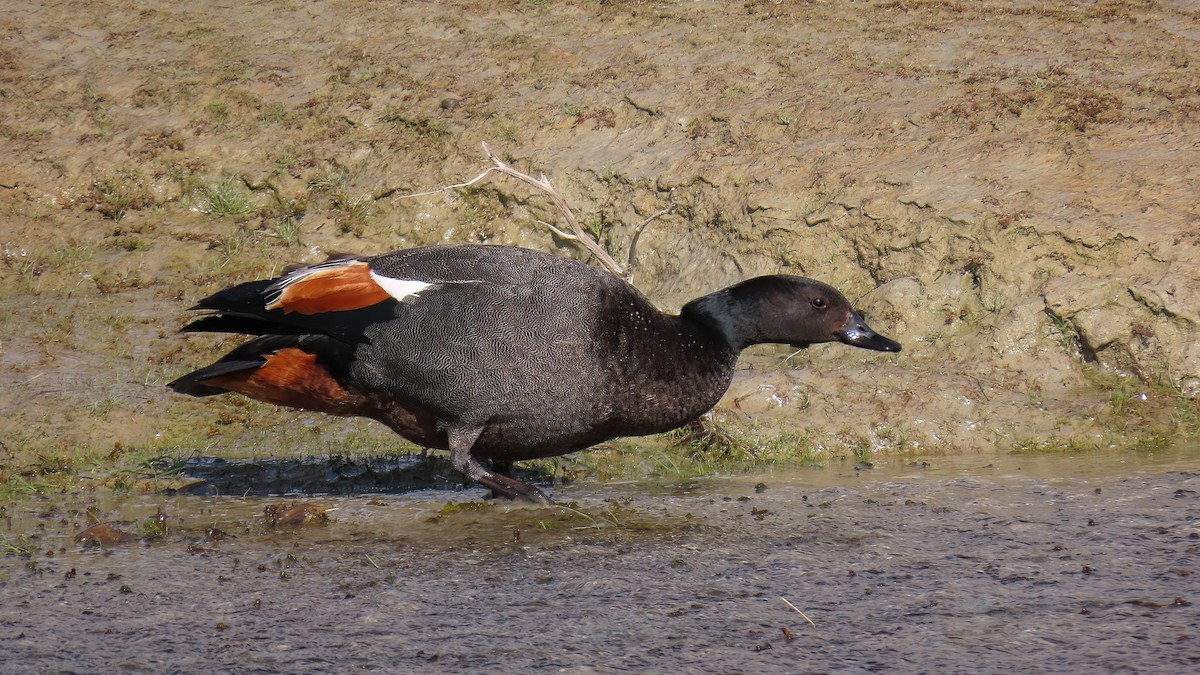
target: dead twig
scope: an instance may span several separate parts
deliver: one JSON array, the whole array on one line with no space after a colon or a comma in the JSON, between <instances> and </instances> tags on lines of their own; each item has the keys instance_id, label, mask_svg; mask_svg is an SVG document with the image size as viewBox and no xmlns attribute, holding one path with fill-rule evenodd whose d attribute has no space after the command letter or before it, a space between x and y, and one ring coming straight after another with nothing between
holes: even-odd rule
<instances>
[{"instance_id":1,"label":"dead twig","mask_svg":"<svg viewBox=\"0 0 1200 675\"><path fill-rule=\"evenodd\" d=\"M591 236L586 232L566 202L544 174L537 178L517 170L494 154L487 144L483 143L484 152L494 165L468 181L424 192L392 196L396 190L389 190L377 195L375 199L387 198L400 199L427 196L472 186L494 172L500 172L545 192L568 224L570 233L544 221L537 221L565 240L577 242L585 248L606 268L614 274L628 280L631 276L635 263L636 245L643 231L654 220L673 211L673 205L653 214L635 228L629 247L628 261L624 266L619 263Z\"/></svg>"},{"instance_id":2,"label":"dead twig","mask_svg":"<svg viewBox=\"0 0 1200 675\"><path fill-rule=\"evenodd\" d=\"M817 625L801 610L788 600L781 596L780 599L784 602L790 607L802 616L808 623L814 627Z\"/></svg>"},{"instance_id":3,"label":"dead twig","mask_svg":"<svg viewBox=\"0 0 1200 675\"><path fill-rule=\"evenodd\" d=\"M449 185L434 190L416 193L411 193L393 197L393 199L400 199L427 196L462 188L469 187L480 181L492 172L498 170L496 167L490 167L472 179L463 183ZM390 189L376 196L375 199L378 200L390 197L398 190Z\"/></svg>"},{"instance_id":4,"label":"dead twig","mask_svg":"<svg viewBox=\"0 0 1200 675\"><path fill-rule=\"evenodd\" d=\"M575 239L590 252L608 269L615 274L624 278L628 278L628 271L613 259L604 248L586 233L565 201L544 174L540 178L536 178L515 169L495 155L484 142L482 148L495 165L494 169L544 191L559 210L570 227ZM552 229L562 234L557 228Z\"/></svg>"},{"instance_id":5,"label":"dead twig","mask_svg":"<svg viewBox=\"0 0 1200 675\"><path fill-rule=\"evenodd\" d=\"M631 276L635 261L636 245L641 235L647 226L654 220L662 216L674 211L676 205L672 205L658 211L647 218L640 224L636 227L630 242L628 257L626 268Z\"/></svg>"}]
</instances>

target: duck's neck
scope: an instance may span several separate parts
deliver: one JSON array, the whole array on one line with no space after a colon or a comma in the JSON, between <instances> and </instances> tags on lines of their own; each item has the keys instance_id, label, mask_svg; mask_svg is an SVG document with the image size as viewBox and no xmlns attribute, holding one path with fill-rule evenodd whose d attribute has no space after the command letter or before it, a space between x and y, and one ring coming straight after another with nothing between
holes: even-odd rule
<instances>
[{"instance_id":1,"label":"duck's neck","mask_svg":"<svg viewBox=\"0 0 1200 675\"><path fill-rule=\"evenodd\" d=\"M612 369L610 381L617 383L622 391L613 399L622 401L621 410L614 412L629 426L635 426L639 433L655 433L675 428L695 419L713 407L730 385L740 350L731 345L722 331L711 324L685 315L675 316L658 313L643 313L623 328L626 338L607 363Z\"/></svg>"},{"instance_id":2,"label":"duck's neck","mask_svg":"<svg viewBox=\"0 0 1200 675\"><path fill-rule=\"evenodd\" d=\"M745 302L735 299L733 289L727 288L690 301L683 307L680 317L684 320L706 328L719 336L737 352L758 341L756 331L756 323L753 319L754 313L747 307Z\"/></svg>"}]
</instances>

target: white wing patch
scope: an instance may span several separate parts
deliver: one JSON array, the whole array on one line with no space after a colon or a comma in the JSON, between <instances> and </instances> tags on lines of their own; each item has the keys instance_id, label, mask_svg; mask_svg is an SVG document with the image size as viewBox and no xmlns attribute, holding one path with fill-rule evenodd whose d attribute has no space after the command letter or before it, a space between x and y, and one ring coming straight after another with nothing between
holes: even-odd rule
<instances>
[{"instance_id":1,"label":"white wing patch","mask_svg":"<svg viewBox=\"0 0 1200 675\"><path fill-rule=\"evenodd\" d=\"M419 297L420 292L434 285L430 283L417 280L405 279L398 279L379 274L371 270L370 275L372 280L377 284L389 295L402 302L408 299Z\"/></svg>"}]
</instances>

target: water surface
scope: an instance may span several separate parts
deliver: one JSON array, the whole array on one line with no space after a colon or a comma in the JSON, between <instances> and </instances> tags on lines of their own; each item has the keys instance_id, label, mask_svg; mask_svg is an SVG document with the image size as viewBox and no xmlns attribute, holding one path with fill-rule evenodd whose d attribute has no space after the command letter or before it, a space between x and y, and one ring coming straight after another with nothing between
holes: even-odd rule
<instances>
[{"instance_id":1,"label":"water surface","mask_svg":"<svg viewBox=\"0 0 1200 675\"><path fill-rule=\"evenodd\" d=\"M7 505L4 535L37 548L32 557L10 556L0 562L0 632L5 672L103 671L382 672L552 671L575 672L809 672L886 670L900 672L1185 672L1200 667L1200 477L1195 446L1156 453L1061 457L959 457L885 461L868 470L850 465L663 483L595 484L555 488L554 498L570 507L541 508L506 504L445 509L445 502L479 499L483 491L421 491L404 495L304 499L332 510L326 525L267 527L263 507L295 499L150 495L76 504L42 500ZM87 522L88 505L105 521L135 533L160 509L168 517L169 533L160 540L86 550L72 540Z\"/></svg>"}]
</instances>

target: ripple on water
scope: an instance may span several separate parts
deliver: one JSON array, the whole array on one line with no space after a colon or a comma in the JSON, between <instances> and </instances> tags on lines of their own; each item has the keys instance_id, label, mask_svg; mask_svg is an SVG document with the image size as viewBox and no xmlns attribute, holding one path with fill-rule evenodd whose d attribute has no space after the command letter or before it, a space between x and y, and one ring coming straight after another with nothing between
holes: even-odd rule
<instances>
[{"instance_id":1,"label":"ripple on water","mask_svg":"<svg viewBox=\"0 0 1200 675\"><path fill-rule=\"evenodd\" d=\"M302 498L330 510L328 524L269 528L262 511L280 498L142 496L28 501L7 505L5 528L10 541L30 543L32 557L8 556L0 570L0 603L15 610L1 619L9 664L32 671L79 669L330 671L347 669L424 672L507 670L773 672L883 669L904 671L1115 670L1182 672L1200 665L1200 478L1195 447L1155 455L926 458L924 465L889 459L866 471L846 466L698 480L685 485L592 485L557 489L556 497L571 507L539 508L499 504L444 508L482 495L481 491L434 490L387 496ZM162 508L170 529L158 541L82 550L71 538L88 524L88 511L135 533Z\"/></svg>"}]
</instances>

